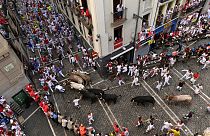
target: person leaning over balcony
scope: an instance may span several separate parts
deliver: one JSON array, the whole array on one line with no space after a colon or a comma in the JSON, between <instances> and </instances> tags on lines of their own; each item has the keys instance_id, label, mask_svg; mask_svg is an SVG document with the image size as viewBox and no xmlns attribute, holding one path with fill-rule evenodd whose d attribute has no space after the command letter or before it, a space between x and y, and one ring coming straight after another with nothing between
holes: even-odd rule
<instances>
[{"instance_id":1,"label":"person leaning over balcony","mask_svg":"<svg viewBox=\"0 0 210 136\"><path fill-rule=\"evenodd\" d=\"M117 15L120 20L123 16L123 7L122 3L119 3L116 8L117 12Z\"/></svg>"}]
</instances>

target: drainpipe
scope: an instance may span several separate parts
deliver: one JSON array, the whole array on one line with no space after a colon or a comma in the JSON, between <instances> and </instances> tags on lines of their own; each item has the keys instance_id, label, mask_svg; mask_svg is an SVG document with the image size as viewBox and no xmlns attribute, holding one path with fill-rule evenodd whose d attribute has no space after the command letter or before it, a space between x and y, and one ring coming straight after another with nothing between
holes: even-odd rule
<instances>
[{"instance_id":1,"label":"drainpipe","mask_svg":"<svg viewBox=\"0 0 210 136\"><path fill-rule=\"evenodd\" d=\"M135 34L134 34L134 41L133 41L133 46L134 46L133 53L131 52L131 56L132 56L130 60L133 60L134 63L136 58L135 47L136 48L136 35L137 35L138 21L139 21L139 17L136 18ZM140 13L140 3L141 3L141 0L139 0L139 3L138 3L138 12L137 12L137 16L139 16ZM132 54L134 55L132 56ZM133 58L132 57L133 57Z\"/></svg>"}]
</instances>

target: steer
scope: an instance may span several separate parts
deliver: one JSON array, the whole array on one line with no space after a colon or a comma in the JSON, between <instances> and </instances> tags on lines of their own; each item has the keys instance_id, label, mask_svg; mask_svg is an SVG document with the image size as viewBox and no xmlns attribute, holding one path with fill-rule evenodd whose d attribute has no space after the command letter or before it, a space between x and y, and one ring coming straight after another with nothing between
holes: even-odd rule
<instances>
[{"instance_id":1,"label":"steer","mask_svg":"<svg viewBox=\"0 0 210 136\"><path fill-rule=\"evenodd\" d=\"M150 96L137 96L133 98L132 97L131 102L136 102L138 106L139 104L140 103L145 106L145 103L152 103L154 106L155 101L154 97Z\"/></svg>"},{"instance_id":2,"label":"steer","mask_svg":"<svg viewBox=\"0 0 210 136\"><path fill-rule=\"evenodd\" d=\"M176 95L174 96L166 96L166 100L176 102L186 102L190 103L192 101L192 97L189 95Z\"/></svg>"},{"instance_id":3,"label":"steer","mask_svg":"<svg viewBox=\"0 0 210 136\"><path fill-rule=\"evenodd\" d=\"M84 80L79 76L74 74L70 74L69 79L70 80L77 83L82 84L84 84Z\"/></svg>"},{"instance_id":4,"label":"steer","mask_svg":"<svg viewBox=\"0 0 210 136\"><path fill-rule=\"evenodd\" d=\"M84 90L85 89L84 85L78 83L72 82L70 82L70 87L78 90Z\"/></svg>"},{"instance_id":5,"label":"steer","mask_svg":"<svg viewBox=\"0 0 210 136\"><path fill-rule=\"evenodd\" d=\"M91 104L97 101L97 96L93 93L85 91L81 91L78 93L82 94L82 99L90 99L91 100Z\"/></svg>"},{"instance_id":6,"label":"steer","mask_svg":"<svg viewBox=\"0 0 210 136\"><path fill-rule=\"evenodd\" d=\"M86 85L90 84L92 82L90 76L87 75L89 74L82 72L84 71L75 71L71 72L75 75L76 75L80 77L84 80L85 84Z\"/></svg>"},{"instance_id":7,"label":"steer","mask_svg":"<svg viewBox=\"0 0 210 136\"><path fill-rule=\"evenodd\" d=\"M117 96L119 95L113 94L101 94L101 98L99 99L103 99L106 103L107 101L107 103L114 102L115 105L116 102L118 97L122 95Z\"/></svg>"}]
</instances>

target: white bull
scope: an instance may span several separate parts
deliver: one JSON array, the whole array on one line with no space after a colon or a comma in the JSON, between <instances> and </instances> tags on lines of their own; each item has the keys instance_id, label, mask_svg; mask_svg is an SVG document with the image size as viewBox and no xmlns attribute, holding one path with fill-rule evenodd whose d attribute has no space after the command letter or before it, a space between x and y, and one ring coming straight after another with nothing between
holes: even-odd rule
<instances>
[{"instance_id":1,"label":"white bull","mask_svg":"<svg viewBox=\"0 0 210 136\"><path fill-rule=\"evenodd\" d=\"M181 102L186 102L190 103L192 101L192 97L189 95L178 95L174 96L166 96L166 98L168 101Z\"/></svg>"},{"instance_id":2,"label":"white bull","mask_svg":"<svg viewBox=\"0 0 210 136\"><path fill-rule=\"evenodd\" d=\"M70 87L78 90L84 90L85 89L84 85L78 83L72 82L70 82Z\"/></svg>"}]
</instances>

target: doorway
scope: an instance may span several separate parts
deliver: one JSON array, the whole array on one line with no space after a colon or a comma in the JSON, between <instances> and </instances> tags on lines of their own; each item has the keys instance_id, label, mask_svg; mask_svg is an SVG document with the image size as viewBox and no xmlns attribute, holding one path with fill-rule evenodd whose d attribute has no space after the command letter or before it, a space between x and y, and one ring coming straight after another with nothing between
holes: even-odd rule
<instances>
[{"instance_id":1,"label":"doorway","mask_svg":"<svg viewBox=\"0 0 210 136\"><path fill-rule=\"evenodd\" d=\"M142 27L145 29L147 29L149 25L149 18L150 14L150 13L143 16Z\"/></svg>"},{"instance_id":2,"label":"doorway","mask_svg":"<svg viewBox=\"0 0 210 136\"><path fill-rule=\"evenodd\" d=\"M122 0L113 0L113 12L116 13L117 11L117 5L121 3L122 5Z\"/></svg>"},{"instance_id":3,"label":"doorway","mask_svg":"<svg viewBox=\"0 0 210 136\"><path fill-rule=\"evenodd\" d=\"M114 36L115 40L122 39L122 32L123 26L123 25L116 28L114 28Z\"/></svg>"},{"instance_id":4,"label":"doorway","mask_svg":"<svg viewBox=\"0 0 210 136\"><path fill-rule=\"evenodd\" d=\"M25 105L27 108L29 104L30 106L31 100L32 102L31 97L28 96L24 91L25 90L21 90L20 92L16 94L12 97L15 102L20 106L21 106L21 107Z\"/></svg>"}]
</instances>

